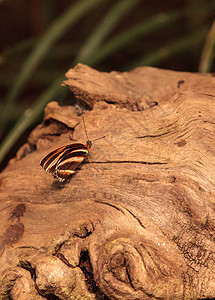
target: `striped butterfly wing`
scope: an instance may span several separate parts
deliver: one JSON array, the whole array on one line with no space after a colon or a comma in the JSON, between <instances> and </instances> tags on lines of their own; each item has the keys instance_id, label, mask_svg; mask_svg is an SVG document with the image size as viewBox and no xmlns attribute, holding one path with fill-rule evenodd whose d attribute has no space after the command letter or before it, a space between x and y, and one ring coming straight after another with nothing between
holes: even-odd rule
<instances>
[{"instance_id":1,"label":"striped butterfly wing","mask_svg":"<svg viewBox=\"0 0 215 300\"><path fill-rule=\"evenodd\" d=\"M56 176L59 181L65 181L69 180L74 173L77 168L82 162L85 158L87 154L88 156L89 151L85 145L79 144L79 145L83 146L81 147L72 151L66 151L62 157L58 162L56 166L56 170L54 175Z\"/></svg>"},{"instance_id":2,"label":"striped butterfly wing","mask_svg":"<svg viewBox=\"0 0 215 300\"><path fill-rule=\"evenodd\" d=\"M73 143L75 144L70 144L57 149L51 152L42 159L40 163L43 168L48 172L50 173L60 181L65 182L63 181L68 181L75 172L75 171L79 164L81 164L84 159L89 152L89 148L86 146L82 144L78 143Z\"/></svg>"}]
</instances>

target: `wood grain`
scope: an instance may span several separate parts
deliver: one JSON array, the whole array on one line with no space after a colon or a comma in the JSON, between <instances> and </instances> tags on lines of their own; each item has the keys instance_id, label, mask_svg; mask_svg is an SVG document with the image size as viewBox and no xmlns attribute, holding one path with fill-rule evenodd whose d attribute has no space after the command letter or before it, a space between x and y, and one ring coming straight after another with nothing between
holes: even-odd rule
<instances>
[{"instance_id":1,"label":"wood grain","mask_svg":"<svg viewBox=\"0 0 215 300\"><path fill-rule=\"evenodd\" d=\"M43 299L56 296L60 299L196 299L215 298L215 255L214 251L215 207L215 78L211 75L185 73L146 67L138 68L130 72L121 73L117 72L105 73L97 71L87 66L81 64L67 73L68 80L64 82L80 101L92 108L84 114L88 134L91 141L106 134L106 138L94 142L90 157L97 172L87 160L67 185L61 185L40 167L39 162L44 155L58 147L71 143L70 137L76 142L85 143L86 138L81 118L73 106L60 106L55 102L49 103L46 109L43 122L32 131L26 144L22 147L0 176L0 198L1 220L0 224L1 250L0 268L2 276L0 280L0 299Z\"/></svg>"}]
</instances>

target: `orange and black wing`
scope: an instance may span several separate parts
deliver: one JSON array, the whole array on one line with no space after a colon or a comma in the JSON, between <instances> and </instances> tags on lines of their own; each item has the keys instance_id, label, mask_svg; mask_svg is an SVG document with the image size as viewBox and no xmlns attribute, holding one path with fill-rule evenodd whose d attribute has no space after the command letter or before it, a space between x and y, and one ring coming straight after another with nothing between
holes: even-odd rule
<instances>
[{"instance_id":1,"label":"orange and black wing","mask_svg":"<svg viewBox=\"0 0 215 300\"><path fill-rule=\"evenodd\" d=\"M42 159L40 163L43 168L48 172L52 174L55 177L61 182L68 181L75 172L75 171L80 163L81 164L84 159L89 152L89 150L85 145L78 143L74 143L76 144L71 144L57 149L51 152Z\"/></svg>"}]
</instances>

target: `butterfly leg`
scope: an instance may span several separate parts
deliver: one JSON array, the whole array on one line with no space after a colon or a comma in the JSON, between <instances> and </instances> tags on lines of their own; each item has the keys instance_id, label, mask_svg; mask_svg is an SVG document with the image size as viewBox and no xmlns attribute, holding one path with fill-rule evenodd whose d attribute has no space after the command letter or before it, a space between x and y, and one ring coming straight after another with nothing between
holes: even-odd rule
<instances>
[{"instance_id":1,"label":"butterfly leg","mask_svg":"<svg viewBox=\"0 0 215 300\"><path fill-rule=\"evenodd\" d=\"M99 172L99 170L95 167L94 166L92 162L89 157L89 154L87 157L89 161L93 168Z\"/></svg>"}]
</instances>

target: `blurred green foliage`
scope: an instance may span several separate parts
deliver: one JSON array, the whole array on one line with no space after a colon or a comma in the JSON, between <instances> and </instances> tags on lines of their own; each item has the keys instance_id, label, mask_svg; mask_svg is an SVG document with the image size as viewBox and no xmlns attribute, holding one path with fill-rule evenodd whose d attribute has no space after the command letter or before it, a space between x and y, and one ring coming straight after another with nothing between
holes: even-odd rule
<instances>
[{"instance_id":1,"label":"blurred green foliage","mask_svg":"<svg viewBox=\"0 0 215 300\"><path fill-rule=\"evenodd\" d=\"M52 16L56 6L55 1L43 1L37 13L45 25L39 36L34 36L23 40L15 45L8 45L0 55L0 61L1 73L0 84L2 91L2 100L0 106L0 138L2 142L0 148L0 163L26 130L32 127L41 120L44 107L49 102L53 100L59 100L63 103L69 99L72 105L72 101L67 95L68 90L59 84L64 80L64 73L76 64L81 62L105 71L118 70L129 70L134 67L148 65L165 68L172 68L183 71L191 71L210 72L214 70L214 63L215 25L212 25L215 7L215 0L197 0L177 1L171 6L172 1L167 1L163 8L163 2L156 0L147 1L141 0L76 0L63 5L63 10L56 16Z\"/></svg>"}]
</instances>

